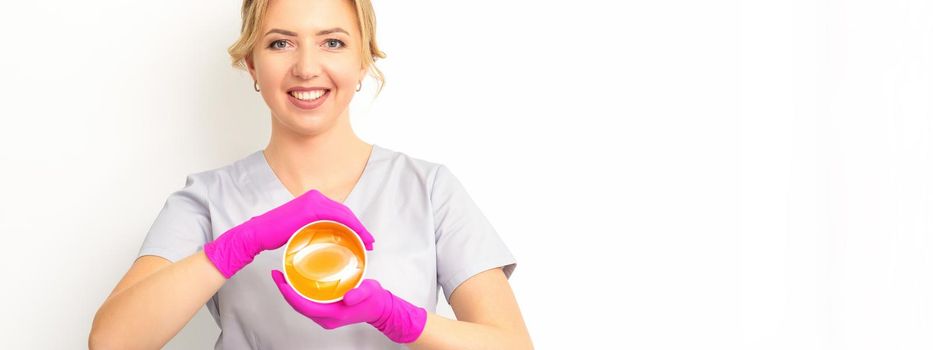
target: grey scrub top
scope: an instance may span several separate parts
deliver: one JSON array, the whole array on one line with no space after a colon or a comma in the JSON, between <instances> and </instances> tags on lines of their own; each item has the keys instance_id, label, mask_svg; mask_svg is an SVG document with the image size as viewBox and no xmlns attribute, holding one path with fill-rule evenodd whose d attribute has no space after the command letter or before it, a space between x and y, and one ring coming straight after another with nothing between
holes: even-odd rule
<instances>
[{"instance_id":1,"label":"grey scrub top","mask_svg":"<svg viewBox=\"0 0 933 350\"><path fill-rule=\"evenodd\" d=\"M502 267L508 278L516 266L515 258L459 181L445 165L422 160L374 144L361 178L343 203L351 209L375 238L374 250L368 252L369 263L364 278L377 279L384 288L413 304L435 313L440 286L448 300L452 291L471 276L491 268ZM205 243L254 216L262 214L295 198L278 179L260 150L227 166L188 175L183 189L170 194L144 240L138 255L157 255L174 262L200 251ZM206 305L221 330L214 349L406 349L403 345L394 343L370 325L363 323L327 330L292 309L283 298L270 277L271 269L281 269L282 248L263 252L224 284Z\"/></svg>"}]
</instances>

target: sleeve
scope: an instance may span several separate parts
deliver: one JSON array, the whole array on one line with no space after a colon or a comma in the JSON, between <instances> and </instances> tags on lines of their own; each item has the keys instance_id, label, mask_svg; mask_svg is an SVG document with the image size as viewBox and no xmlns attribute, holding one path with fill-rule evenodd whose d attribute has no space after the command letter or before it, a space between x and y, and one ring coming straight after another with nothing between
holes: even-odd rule
<instances>
[{"instance_id":1,"label":"sleeve","mask_svg":"<svg viewBox=\"0 0 933 350\"><path fill-rule=\"evenodd\" d=\"M453 291L463 282L476 274L492 268L502 267L507 279L509 278L517 265L516 260L501 238L459 181L445 165L439 165L436 171L431 192L431 203L434 217L438 282L442 287L448 301Z\"/></svg>"},{"instance_id":2,"label":"sleeve","mask_svg":"<svg viewBox=\"0 0 933 350\"><path fill-rule=\"evenodd\" d=\"M183 188L169 195L162 208L148 232L139 251L138 256L151 255L159 256L174 262L198 252L211 237L211 222L208 202L204 180L196 175L187 175L186 183Z\"/></svg>"}]
</instances>

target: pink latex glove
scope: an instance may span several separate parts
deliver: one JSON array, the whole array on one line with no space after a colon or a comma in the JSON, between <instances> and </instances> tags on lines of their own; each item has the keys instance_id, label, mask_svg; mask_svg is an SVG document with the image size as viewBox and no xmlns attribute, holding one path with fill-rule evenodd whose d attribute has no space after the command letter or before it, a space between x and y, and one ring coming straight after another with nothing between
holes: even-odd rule
<instances>
[{"instance_id":1,"label":"pink latex glove","mask_svg":"<svg viewBox=\"0 0 933 350\"><path fill-rule=\"evenodd\" d=\"M284 245L297 230L309 223L319 220L332 220L343 224L351 228L359 235L367 250L372 250L374 239L350 209L341 203L331 200L314 188L276 208L258 216L255 216L243 223L230 229L204 246L204 253L227 280L252 261L254 257L263 251L276 249Z\"/></svg>"},{"instance_id":2,"label":"pink latex glove","mask_svg":"<svg viewBox=\"0 0 933 350\"><path fill-rule=\"evenodd\" d=\"M317 303L304 298L288 285L281 271L272 269L272 277L286 301L297 311L309 318L326 329L332 329L351 324L365 322L370 324L383 333L390 339L397 343L409 343L418 339L422 332L427 320L427 313L425 309L411 304L382 288L376 280L370 279L364 279L359 286L347 292L341 301L330 303Z\"/></svg>"}]
</instances>

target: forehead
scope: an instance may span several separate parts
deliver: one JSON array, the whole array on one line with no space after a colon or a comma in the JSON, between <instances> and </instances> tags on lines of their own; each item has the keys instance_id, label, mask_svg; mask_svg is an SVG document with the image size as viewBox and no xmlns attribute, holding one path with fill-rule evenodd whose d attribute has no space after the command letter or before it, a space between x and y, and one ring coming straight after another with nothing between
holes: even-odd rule
<instances>
[{"instance_id":1,"label":"forehead","mask_svg":"<svg viewBox=\"0 0 933 350\"><path fill-rule=\"evenodd\" d=\"M343 28L356 37L359 30L354 5L348 0L271 0L263 21L263 33L269 29L274 28L283 29L296 32L300 35L309 34L318 30L336 27Z\"/></svg>"}]
</instances>

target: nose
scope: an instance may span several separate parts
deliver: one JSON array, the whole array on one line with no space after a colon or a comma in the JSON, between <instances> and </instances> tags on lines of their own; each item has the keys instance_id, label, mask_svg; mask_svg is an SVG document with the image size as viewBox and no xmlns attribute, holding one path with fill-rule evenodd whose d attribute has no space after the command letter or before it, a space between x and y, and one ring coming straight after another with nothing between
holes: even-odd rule
<instances>
[{"instance_id":1,"label":"nose","mask_svg":"<svg viewBox=\"0 0 933 350\"><path fill-rule=\"evenodd\" d=\"M292 74L298 78L303 80L307 80L319 75L321 70L321 65L320 58L317 54L312 46L308 45L302 45L297 52L296 60L292 68Z\"/></svg>"}]
</instances>

